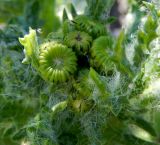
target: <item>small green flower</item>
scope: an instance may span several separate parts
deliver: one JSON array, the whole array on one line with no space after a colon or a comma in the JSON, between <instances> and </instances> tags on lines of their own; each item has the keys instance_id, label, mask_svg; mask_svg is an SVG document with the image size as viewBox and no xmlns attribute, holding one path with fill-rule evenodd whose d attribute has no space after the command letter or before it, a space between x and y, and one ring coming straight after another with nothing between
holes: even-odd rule
<instances>
[{"instance_id":1,"label":"small green flower","mask_svg":"<svg viewBox=\"0 0 160 145\"><path fill-rule=\"evenodd\" d=\"M62 82L66 81L69 77L70 74L73 74L76 69L76 62L77 60L75 55L73 51L66 46L64 46L64 45L52 42L50 42L41 46L40 54L39 58L40 70L42 77L49 81L53 82Z\"/></svg>"},{"instance_id":2,"label":"small green flower","mask_svg":"<svg viewBox=\"0 0 160 145\"><path fill-rule=\"evenodd\" d=\"M95 38L97 38L99 36L106 34L106 29L104 25L98 22L88 18L89 17L87 17L83 15L80 15L76 17L73 21L74 22L77 29L81 31L85 31L86 32Z\"/></svg>"},{"instance_id":3,"label":"small green flower","mask_svg":"<svg viewBox=\"0 0 160 145\"><path fill-rule=\"evenodd\" d=\"M102 37L97 38L93 43L91 50L92 59L93 57L94 59L94 63L90 63L92 64L92 66L98 67L96 66L95 65L95 64L102 67L105 70L111 70L109 69L113 68L113 64L110 57L111 57L112 53L113 53L112 46L112 41L109 37L105 36L100 36Z\"/></svg>"},{"instance_id":4,"label":"small green flower","mask_svg":"<svg viewBox=\"0 0 160 145\"><path fill-rule=\"evenodd\" d=\"M87 33L78 31L73 31L75 32L71 32L66 36L64 42L65 40L65 44L69 47L72 47L74 49L79 53L81 53L86 54L88 51L91 45L92 40L91 35L90 37Z\"/></svg>"}]
</instances>

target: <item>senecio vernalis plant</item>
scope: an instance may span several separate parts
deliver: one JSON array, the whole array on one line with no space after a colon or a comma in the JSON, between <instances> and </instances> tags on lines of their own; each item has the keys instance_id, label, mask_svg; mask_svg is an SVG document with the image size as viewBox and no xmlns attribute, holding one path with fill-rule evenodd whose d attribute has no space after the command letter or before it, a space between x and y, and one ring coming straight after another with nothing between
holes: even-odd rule
<instances>
[{"instance_id":1,"label":"senecio vernalis plant","mask_svg":"<svg viewBox=\"0 0 160 145\"><path fill-rule=\"evenodd\" d=\"M114 1L106 1L86 0L88 6L83 14L78 15L73 5L71 5L72 20L68 18L66 10L64 8L63 17L63 21L61 29L57 33L52 33L44 40L38 38L35 30L29 28L29 34L25 35L24 38L19 38L20 43L24 46L24 51L25 57L21 63L30 64L46 82L50 87L50 96L47 96L44 104L39 112L31 122L24 127L29 143L35 145L135 145L156 145L160 144L160 112L159 108L160 64L159 54L160 52L160 26L159 28L160 13L158 10L158 6L153 3L143 2L143 21L139 22L139 26L134 34L130 34L128 29L122 29L118 37L113 36L110 32L108 28L111 18L105 16Z\"/></svg>"}]
</instances>

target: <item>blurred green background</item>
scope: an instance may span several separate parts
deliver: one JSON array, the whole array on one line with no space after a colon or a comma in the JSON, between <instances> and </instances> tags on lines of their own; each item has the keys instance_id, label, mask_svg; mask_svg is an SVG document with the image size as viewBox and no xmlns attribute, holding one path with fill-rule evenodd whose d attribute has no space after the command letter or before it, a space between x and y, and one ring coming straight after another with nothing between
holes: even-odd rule
<instances>
[{"instance_id":1,"label":"blurred green background","mask_svg":"<svg viewBox=\"0 0 160 145\"><path fill-rule=\"evenodd\" d=\"M45 35L49 33L50 32L57 31L57 30L60 26L60 21L62 16L63 8L65 7L66 9L69 8L72 2L80 13L83 12L84 8L86 4L85 1L77 0L1 0L0 3L0 26L1 28L5 26L7 24L15 24L20 26L27 30L29 26L33 28L41 28L44 34Z\"/></svg>"}]
</instances>

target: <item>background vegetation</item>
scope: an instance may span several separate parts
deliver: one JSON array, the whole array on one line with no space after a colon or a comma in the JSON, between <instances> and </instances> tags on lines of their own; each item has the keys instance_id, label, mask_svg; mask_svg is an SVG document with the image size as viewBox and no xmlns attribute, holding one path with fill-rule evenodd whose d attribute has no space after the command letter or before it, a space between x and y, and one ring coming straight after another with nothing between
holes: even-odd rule
<instances>
[{"instance_id":1,"label":"background vegetation","mask_svg":"<svg viewBox=\"0 0 160 145\"><path fill-rule=\"evenodd\" d=\"M121 11L120 6L120 1L115 2L111 0L105 2L102 0L76 0L70 1L62 0L2 0L0 3L0 95L0 145L23 145L27 144L40 145L156 145L160 144L160 107L159 86L160 82L159 77L159 48L160 44L159 39L159 0L149 3L143 3L142 1L128 0L127 11ZM91 18L106 25L107 34L116 49L114 57L117 59L112 61L114 68L112 71L106 70L102 72L95 68L98 73L96 75L92 72L90 77L93 82L90 84L87 79L83 77L86 72L81 72L79 80L83 83L76 82L75 88L82 89L81 94L86 93L90 97L87 111L80 110L71 103L67 109L62 107L58 111L54 108L56 104L61 103L66 100L69 102L75 94L75 89L68 93L68 89L72 88L72 83L68 84L51 84L43 80L32 65L23 65L22 61L24 57L23 46L19 43L18 38L23 36L29 32L29 27L36 29L38 41L41 43L45 41L57 39L53 36L58 36L64 25L66 18L64 7L67 12L67 16L71 19L75 11L71 4L72 3L78 14L84 14ZM99 88L99 83L105 85L106 90L110 94L108 100L102 100L98 97L105 94L101 84ZM93 86L95 87L93 92L88 92ZM90 107L92 104L91 100L95 102L94 107ZM99 4L95 11L95 4ZM96 78L100 78L100 83Z\"/></svg>"}]
</instances>

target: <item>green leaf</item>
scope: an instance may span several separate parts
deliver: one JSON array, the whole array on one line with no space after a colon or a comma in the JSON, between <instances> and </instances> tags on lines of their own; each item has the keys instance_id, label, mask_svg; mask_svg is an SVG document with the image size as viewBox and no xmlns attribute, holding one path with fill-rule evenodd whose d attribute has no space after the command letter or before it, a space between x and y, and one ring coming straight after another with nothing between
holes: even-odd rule
<instances>
[{"instance_id":1,"label":"green leaf","mask_svg":"<svg viewBox=\"0 0 160 145\"><path fill-rule=\"evenodd\" d=\"M155 137L150 134L150 133L145 130L134 124L129 124L129 129L130 131L134 136L147 142L155 143L156 139Z\"/></svg>"},{"instance_id":2,"label":"green leaf","mask_svg":"<svg viewBox=\"0 0 160 145\"><path fill-rule=\"evenodd\" d=\"M63 34L66 35L70 32L72 32L74 28L73 25L72 25L70 20L65 20L63 23L62 28Z\"/></svg>"},{"instance_id":3,"label":"green leaf","mask_svg":"<svg viewBox=\"0 0 160 145\"><path fill-rule=\"evenodd\" d=\"M73 4L71 3L70 7L71 11L71 14L73 18L77 16L77 13L75 8Z\"/></svg>"},{"instance_id":4,"label":"green leaf","mask_svg":"<svg viewBox=\"0 0 160 145\"><path fill-rule=\"evenodd\" d=\"M136 124L140 127L147 131L148 132L153 136L156 136L156 133L154 129L151 124L152 123L147 122L147 121L140 117L136 117L135 120Z\"/></svg>"},{"instance_id":5,"label":"green leaf","mask_svg":"<svg viewBox=\"0 0 160 145\"><path fill-rule=\"evenodd\" d=\"M144 1L142 1L142 2L146 8L150 9L151 11L154 10L155 7L153 3L148 2Z\"/></svg>"},{"instance_id":6,"label":"green leaf","mask_svg":"<svg viewBox=\"0 0 160 145\"><path fill-rule=\"evenodd\" d=\"M66 19L67 21L69 19L67 13L66 9L64 7L63 12L63 14L62 19L64 23Z\"/></svg>"},{"instance_id":7,"label":"green leaf","mask_svg":"<svg viewBox=\"0 0 160 145\"><path fill-rule=\"evenodd\" d=\"M115 60L119 61L123 61L122 60L125 55L125 50L123 46L124 39L125 35L124 31L121 31L121 32L118 37L115 47L114 52L115 50L115 52L114 56Z\"/></svg>"},{"instance_id":8,"label":"green leaf","mask_svg":"<svg viewBox=\"0 0 160 145\"><path fill-rule=\"evenodd\" d=\"M105 85L100 78L97 72L92 68L90 68L90 70L89 74L92 79L95 83L95 84L98 88L100 91L103 97L104 95L105 97L109 95L109 94L106 89Z\"/></svg>"},{"instance_id":9,"label":"green leaf","mask_svg":"<svg viewBox=\"0 0 160 145\"><path fill-rule=\"evenodd\" d=\"M147 18L147 21L145 22L144 29L146 33L150 33L151 32L157 28L157 23L150 14ZM155 33L156 33L156 32L155 31Z\"/></svg>"},{"instance_id":10,"label":"green leaf","mask_svg":"<svg viewBox=\"0 0 160 145\"><path fill-rule=\"evenodd\" d=\"M64 102L61 102L57 104L52 107L53 114L55 114L64 110L67 106L67 101L62 101Z\"/></svg>"},{"instance_id":11,"label":"green leaf","mask_svg":"<svg viewBox=\"0 0 160 145\"><path fill-rule=\"evenodd\" d=\"M124 30L122 31L121 32L118 37L117 40L114 50L114 53L111 59L115 62L116 65L118 70L121 72L128 74L128 76L132 78L133 77L133 73L130 67L129 61L128 61L126 57L124 43L125 35Z\"/></svg>"},{"instance_id":12,"label":"green leaf","mask_svg":"<svg viewBox=\"0 0 160 145\"><path fill-rule=\"evenodd\" d=\"M155 124L153 124L156 131L159 137L160 137L160 111L156 110L158 111L154 111L153 116L153 123Z\"/></svg>"},{"instance_id":13,"label":"green leaf","mask_svg":"<svg viewBox=\"0 0 160 145\"><path fill-rule=\"evenodd\" d=\"M154 6L154 5L150 3L144 2L144 3L149 10L149 13L145 22L143 26L143 29L142 30L138 30L138 37L137 35L138 41L139 42L135 47L135 52L133 60L134 61L134 65L137 67L145 60L146 60L148 54L146 54L146 50L151 51L150 43L159 36L157 35L158 19L159 21L157 11Z\"/></svg>"}]
</instances>

